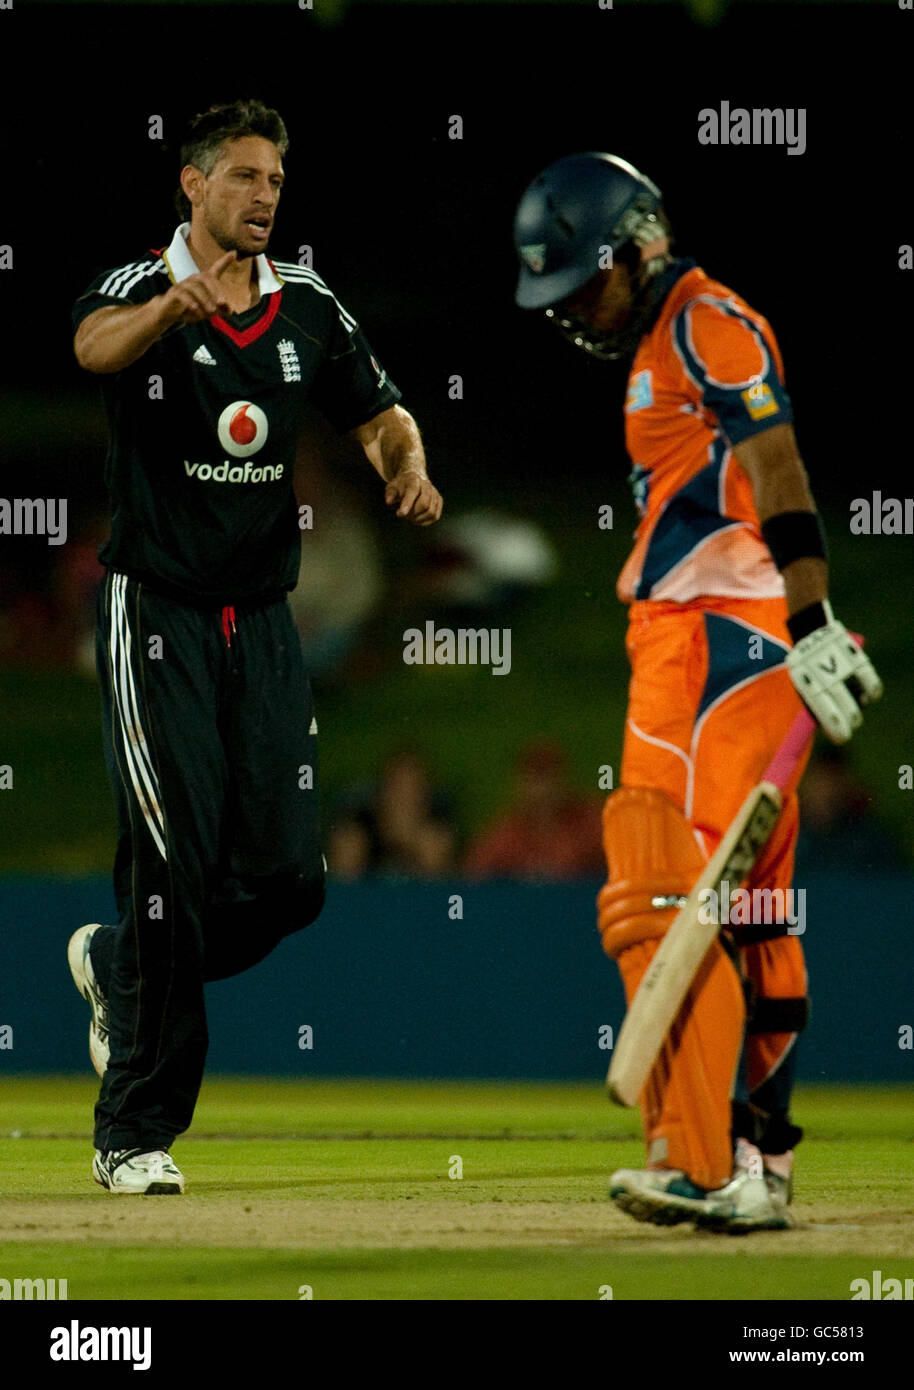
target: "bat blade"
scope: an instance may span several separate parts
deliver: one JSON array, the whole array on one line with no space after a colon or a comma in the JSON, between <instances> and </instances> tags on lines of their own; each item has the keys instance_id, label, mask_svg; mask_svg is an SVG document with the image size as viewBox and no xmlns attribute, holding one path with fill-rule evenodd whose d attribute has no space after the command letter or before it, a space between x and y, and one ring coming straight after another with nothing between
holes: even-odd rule
<instances>
[{"instance_id":1,"label":"bat blade","mask_svg":"<svg viewBox=\"0 0 914 1390\"><path fill-rule=\"evenodd\" d=\"M628 1108L636 1105L664 1042L704 958L721 929L715 914L700 911L708 901L707 890L713 889L720 904L722 884L741 885L746 879L774 829L782 806L782 789L772 781L762 781L750 792L717 849L662 940L645 973L625 1017L614 1051L606 1083L611 1100Z\"/></svg>"},{"instance_id":2,"label":"bat blade","mask_svg":"<svg viewBox=\"0 0 914 1390\"><path fill-rule=\"evenodd\" d=\"M779 817L784 795L798 765L808 749L817 724L805 705L796 715L757 786L753 788L654 954L623 1021L605 1083L611 1099L622 1106L635 1107L692 982L721 927L712 914L701 915L705 890L713 889L720 905L722 882L743 885L767 842ZM865 640L857 633L849 634L861 648Z\"/></svg>"}]
</instances>

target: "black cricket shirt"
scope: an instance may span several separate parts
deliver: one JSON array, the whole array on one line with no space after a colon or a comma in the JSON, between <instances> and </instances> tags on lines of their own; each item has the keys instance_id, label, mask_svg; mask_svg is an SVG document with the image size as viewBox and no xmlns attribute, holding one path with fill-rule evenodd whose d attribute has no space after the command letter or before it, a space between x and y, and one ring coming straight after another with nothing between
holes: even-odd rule
<instances>
[{"instance_id":1,"label":"black cricket shirt","mask_svg":"<svg viewBox=\"0 0 914 1390\"><path fill-rule=\"evenodd\" d=\"M102 563L174 598L207 607L257 600L294 588L299 573L300 533L293 484L294 458L307 404L314 406L342 433L364 423L400 400L400 393L379 365L358 325L315 272L298 264L270 260L263 253L255 258L261 298L245 313L172 328L128 369L100 377L111 432L105 470L112 511L111 534L98 553ZM185 241L189 223L178 227L170 246L100 275L73 306L73 331L87 315L106 305L140 305L198 271Z\"/></svg>"}]
</instances>

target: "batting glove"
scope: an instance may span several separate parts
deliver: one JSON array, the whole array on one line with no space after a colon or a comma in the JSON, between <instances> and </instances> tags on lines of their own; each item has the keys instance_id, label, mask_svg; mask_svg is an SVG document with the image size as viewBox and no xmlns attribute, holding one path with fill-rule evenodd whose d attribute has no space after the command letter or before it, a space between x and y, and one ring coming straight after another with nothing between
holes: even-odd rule
<instances>
[{"instance_id":1,"label":"batting glove","mask_svg":"<svg viewBox=\"0 0 914 1390\"><path fill-rule=\"evenodd\" d=\"M830 604L826 601L812 607L826 620L798 639L786 658L786 664L795 688L830 740L837 744L845 744L862 722L861 706L881 698L883 685L870 660L840 622L834 619ZM789 621L793 636L797 636L798 624L812 610L804 610Z\"/></svg>"}]
</instances>

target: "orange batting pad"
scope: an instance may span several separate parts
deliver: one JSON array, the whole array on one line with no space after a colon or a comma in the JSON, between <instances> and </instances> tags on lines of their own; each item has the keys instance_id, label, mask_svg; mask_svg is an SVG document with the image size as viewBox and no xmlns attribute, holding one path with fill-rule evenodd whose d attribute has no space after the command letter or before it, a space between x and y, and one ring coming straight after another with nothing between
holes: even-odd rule
<instances>
[{"instance_id":1,"label":"orange batting pad","mask_svg":"<svg viewBox=\"0 0 914 1390\"><path fill-rule=\"evenodd\" d=\"M721 945L713 944L653 1070L640 1101L649 1166L682 1169L697 1185L714 1189L729 1180L732 1164L730 1103L745 1021L744 995L738 973ZM598 896L599 924L604 950L618 962L628 1002L632 999L662 936L676 915L677 906L653 906L655 897L687 895L706 862L681 811L663 793L647 788L622 788L607 799L603 814L604 844L611 877Z\"/></svg>"}]
</instances>

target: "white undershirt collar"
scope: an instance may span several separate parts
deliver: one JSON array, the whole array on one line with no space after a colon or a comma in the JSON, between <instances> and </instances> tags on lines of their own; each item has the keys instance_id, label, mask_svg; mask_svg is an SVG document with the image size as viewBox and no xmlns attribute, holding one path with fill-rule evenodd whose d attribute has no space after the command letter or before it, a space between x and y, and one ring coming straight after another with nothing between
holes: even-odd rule
<instances>
[{"instance_id":1,"label":"white undershirt collar","mask_svg":"<svg viewBox=\"0 0 914 1390\"><path fill-rule=\"evenodd\" d=\"M176 229L171 244L163 253L163 258L173 283L178 283L187 278L200 272L189 251L186 239L190 231L190 222L184 222ZM261 253L254 258L258 274L258 287L261 296L272 293L282 288L282 284L271 268L266 256Z\"/></svg>"}]
</instances>

